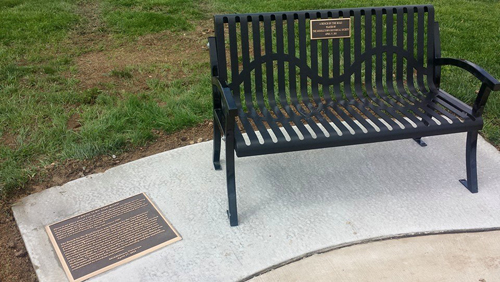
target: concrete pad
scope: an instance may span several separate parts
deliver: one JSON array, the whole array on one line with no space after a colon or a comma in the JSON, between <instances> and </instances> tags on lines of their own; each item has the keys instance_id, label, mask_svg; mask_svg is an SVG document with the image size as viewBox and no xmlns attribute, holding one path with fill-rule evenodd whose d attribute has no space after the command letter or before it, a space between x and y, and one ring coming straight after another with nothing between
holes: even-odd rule
<instances>
[{"instance_id":1,"label":"concrete pad","mask_svg":"<svg viewBox=\"0 0 500 282\"><path fill-rule=\"evenodd\" d=\"M319 282L323 281L350 282L370 282L374 281L397 282L438 281L442 282L499 281L500 277L500 231L489 232L435 235L382 241L348 247L309 257L287 265L261 275L250 280L252 282L283 281L291 282L296 281L304 282L309 281Z\"/></svg>"},{"instance_id":2,"label":"concrete pad","mask_svg":"<svg viewBox=\"0 0 500 282\"><path fill-rule=\"evenodd\" d=\"M424 149L411 140L406 140L236 159L236 173L240 227L230 228L226 215L225 172L214 170L211 162L212 142L207 142L162 153L139 160L26 197L12 209L40 281L64 281L65 277L43 227L54 222L91 210L142 192L148 195L182 236L183 240L95 277L91 281L236 281L285 261L334 246L400 234L438 232L454 230L500 227L500 153L492 146L480 138L478 148L479 194L472 194L457 181L465 176L465 133L425 138L428 145Z\"/></svg>"}]
</instances>

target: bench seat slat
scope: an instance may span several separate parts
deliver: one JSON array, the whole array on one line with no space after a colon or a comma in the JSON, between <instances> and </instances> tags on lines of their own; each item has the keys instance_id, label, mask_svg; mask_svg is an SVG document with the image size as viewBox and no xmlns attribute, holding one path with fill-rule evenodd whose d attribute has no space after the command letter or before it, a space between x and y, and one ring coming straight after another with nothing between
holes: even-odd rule
<instances>
[{"instance_id":1,"label":"bench seat slat","mask_svg":"<svg viewBox=\"0 0 500 282\"><path fill-rule=\"evenodd\" d=\"M464 119L470 118L474 118L474 115L472 113L472 109L467 105L445 92L441 90L440 90L438 96L434 98L437 102L441 104L447 109Z\"/></svg>"},{"instance_id":2,"label":"bench seat slat","mask_svg":"<svg viewBox=\"0 0 500 282\"><path fill-rule=\"evenodd\" d=\"M300 139L296 132L293 129L290 123L284 122L275 121L278 126L281 125L285 130L290 138L292 142L297 141ZM283 114L282 116L284 117Z\"/></svg>"},{"instance_id":3,"label":"bench seat slat","mask_svg":"<svg viewBox=\"0 0 500 282\"><path fill-rule=\"evenodd\" d=\"M257 127L258 130L262 136L265 140L271 140L271 137L268 132L265 125L263 124L259 114L252 108L249 116ZM264 113L268 111L263 109L265 108L261 108L261 113Z\"/></svg>"},{"instance_id":4,"label":"bench seat slat","mask_svg":"<svg viewBox=\"0 0 500 282\"><path fill-rule=\"evenodd\" d=\"M256 134L252 126L246 117L246 114L240 109L238 112L239 119L241 123L243 128L236 126L241 131L245 131L249 138L251 143L259 142ZM238 136L238 134L235 135Z\"/></svg>"},{"instance_id":5,"label":"bench seat slat","mask_svg":"<svg viewBox=\"0 0 500 282\"><path fill-rule=\"evenodd\" d=\"M341 124L341 122L333 112L328 110L324 110L324 114L329 118L332 123L337 124L335 125ZM350 134L350 133L349 129L345 126L341 126L343 127L337 127L343 135L346 134ZM336 112L337 112L341 109L333 108L331 109L335 111ZM329 125L328 129L329 128L331 127L333 130L333 127ZM337 131L334 128L335 132ZM333 134L332 132L331 136Z\"/></svg>"},{"instance_id":6,"label":"bench seat slat","mask_svg":"<svg viewBox=\"0 0 500 282\"><path fill-rule=\"evenodd\" d=\"M347 110L352 117L346 116L344 113L342 116L345 122L346 121L350 121L353 117L365 127L367 131L371 131L372 130L369 128L374 128L367 122L366 122L365 118L361 116L358 112L351 107L351 105L343 105L343 108ZM363 133L363 132L359 126L355 124L352 121L348 123L352 128L354 126L360 129L362 131L356 130L354 131L357 133ZM334 109L338 109L338 105L334 103ZM336 112L342 112L341 108Z\"/></svg>"},{"instance_id":7,"label":"bench seat slat","mask_svg":"<svg viewBox=\"0 0 500 282\"><path fill-rule=\"evenodd\" d=\"M284 142L286 139L282 132L279 128L279 126L276 122L277 119L272 118L274 119L270 120L267 119L265 120L268 125L272 130L274 134L277 139L277 142ZM271 116L269 112L263 112L264 116L267 117ZM273 111L275 112L275 116L277 111ZM280 118L278 115L278 119L280 119Z\"/></svg>"}]
</instances>

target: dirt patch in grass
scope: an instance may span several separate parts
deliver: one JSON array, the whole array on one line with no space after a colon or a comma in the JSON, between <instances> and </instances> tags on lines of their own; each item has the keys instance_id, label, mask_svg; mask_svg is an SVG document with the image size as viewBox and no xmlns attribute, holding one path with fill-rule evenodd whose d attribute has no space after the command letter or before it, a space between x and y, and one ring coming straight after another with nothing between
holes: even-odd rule
<instances>
[{"instance_id":1,"label":"dirt patch in grass","mask_svg":"<svg viewBox=\"0 0 500 282\"><path fill-rule=\"evenodd\" d=\"M15 135L10 133L11 132L4 132L0 137L0 144L4 145L12 149L15 149L16 147L16 137Z\"/></svg>"},{"instance_id":2,"label":"dirt patch in grass","mask_svg":"<svg viewBox=\"0 0 500 282\"><path fill-rule=\"evenodd\" d=\"M132 161L169 150L205 141L212 139L212 121L206 121L200 125L170 134L159 132L154 132L157 136L157 140L146 145L115 156L100 156L90 160L68 160L63 162L51 164L44 169L44 173L34 178L28 185L27 193L20 194L15 197L9 202L0 202L0 266L0 281L4 282L11 281L37 281L35 270L31 263L17 226L12 214L11 205L21 198L30 194L35 193L54 186L58 186L86 175L103 172L113 167Z\"/></svg>"},{"instance_id":3,"label":"dirt patch in grass","mask_svg":"<svg viewBox=\"0 0 500 282\"><path fill-rule=\"evenodd\" d=\"M200 22L195 31L187 33L175 33L168 31L152 35L148 35L138 38L136 42L125 43L120 46L107 50L90 52L75 58L77 72L69 75L79 81L79 87L83 89L96 88L103 90L111 88L120 91L138 92L149 89L148 80L169 81L187 77L194 68L192 63L203 62L208 62L207 39L211 31L208 22Z\"/></svg>"},{"instance_id":4,"label":"dirt patch in grass","mask_svg":"<svg viewBox=\"0 0 500 282\"><path fill-rule=\"evenodd\" d=\"M93 88L131 93L149 90L148 81L153 80L166 82L187 77L196 67L195 63L209 61L207 42L207 37L213 35L212 20L197 20L194 24L194 30L183 32L164 31L135 38L120 37L109 32L102 18L100 3L94 0L80 2L78 12L81 19L71 32L66 44L70 46L77 46L81 54L73 58L74 66L73 70L65 73L65 77L77 79L79 89L84 90Z\"/></svg>"},{"instance_id":5,"label":"dirt patch in grass","mask_svg":"<svg viewBox=\"0 0 500 282\"><path fill-rule=\"evenodd\" d=\"M67 124L67 129L72 130L78 130L81 126L79 119L80 119L80 115L77 113L76 113L72 115L71 116L68 120L66 126Z\"/></svg>"}]
</instances>

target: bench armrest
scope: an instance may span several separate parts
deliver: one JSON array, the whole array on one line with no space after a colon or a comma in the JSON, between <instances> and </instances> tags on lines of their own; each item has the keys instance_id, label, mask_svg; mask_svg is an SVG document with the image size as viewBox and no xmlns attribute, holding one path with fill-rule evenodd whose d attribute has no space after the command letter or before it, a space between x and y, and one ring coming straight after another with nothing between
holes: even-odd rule
<instances>
[{"instance_id":1,"label":"bench armrest","mask_svg":"<svg viewBox=\"0 0 500 282\"><path fill-rule=\"evenodd\" d=\"M212 85L215 86L222 99L221 100L223 107L223 109L229 113L230 114L232 114L236 115L237 113L237 107L233 97L231 91L225 84L225 83L220 81L217 77L213 76L212 79Z\"/></svg>"},{"instance_id":2,"label":"bench armrest","mask_svg":"<svg viewBox=\"0 0 500 282\"><path fill-rule=\"evenodd\" d=\"M446 65L451 65L459 67L469 72L488 86L492 91L496 91L500 90L500 82L492 76L482 68L475 64L469 61L460 59L448 58L437 58L434 63L441 66Z\"/></svg>"}]
</instances>

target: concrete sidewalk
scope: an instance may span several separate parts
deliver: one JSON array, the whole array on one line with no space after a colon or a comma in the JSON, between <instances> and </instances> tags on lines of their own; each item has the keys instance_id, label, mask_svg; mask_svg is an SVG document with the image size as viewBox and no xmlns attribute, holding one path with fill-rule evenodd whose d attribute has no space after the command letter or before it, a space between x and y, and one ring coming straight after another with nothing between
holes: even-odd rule
<instances>
[{"instance_id":1,"label":"concrete sidewalk","mask_svg":"<svg viewBox=\"0 0 500 282\"><path fill-rule=\"evenodd\" d=\"M275 265L326 249L376 238L386 238L401 234L436 233L446 231L500 227L500 152L480 138L478 148L479 194L472 194L457 181L465 176L465 133L427 138L428 147L422 148L411 140L406 140L236 159L236 173L240 227L230 228L226 214L225 172L214 171L211 161L212 143L208 142L177 149L145 158L26 197L12 209L40 281L64 281L66 278L45 232L44 226L94 209L142 192L147 194L182 236L183 240L93 278L88 281L233 281L246 278Z\"/></svg>"},{"instance_id":2,"label":"concrete sidewalk","mask_svg":"<svg viewBox=\"0 0 500 282\"><path fill-rule=\"evenodd\" d=\"M348 247L309 257L260 275L250 280L252 282L282 281L293 282L319 282L323 281L348 282L371 282L375 281L394 282L438 281L443 282L491 282L500 281L500 231L488 232L434 235L380 241Z\"/></svg>"}]
</instances>

